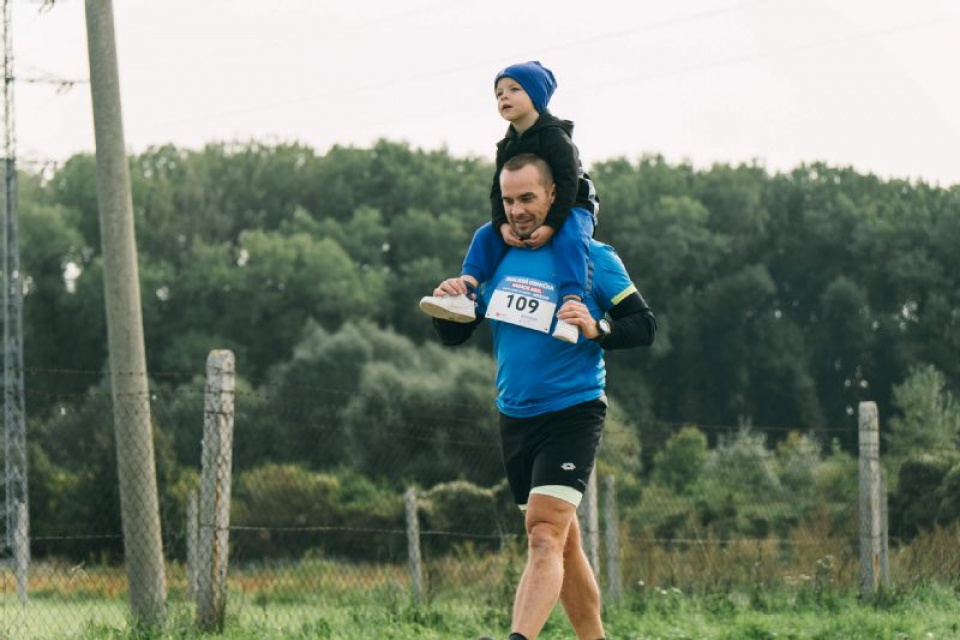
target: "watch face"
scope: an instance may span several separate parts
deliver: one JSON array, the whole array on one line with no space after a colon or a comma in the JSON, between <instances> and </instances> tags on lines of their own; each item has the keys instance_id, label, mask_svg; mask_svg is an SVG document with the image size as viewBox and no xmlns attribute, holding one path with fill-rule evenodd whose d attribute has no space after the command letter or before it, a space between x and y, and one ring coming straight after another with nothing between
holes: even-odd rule
<instances>
[{"instance_id":1,"label":"watch face","mask_svg":"<svg viewBox=\"0 0 960 640\"><path fill-rule=\"evenodd\" d=\"M611 327L608 320L604 318L597 321L598 328L602 336L610 335L611 331Z\"/></svg>"}]
</instances>

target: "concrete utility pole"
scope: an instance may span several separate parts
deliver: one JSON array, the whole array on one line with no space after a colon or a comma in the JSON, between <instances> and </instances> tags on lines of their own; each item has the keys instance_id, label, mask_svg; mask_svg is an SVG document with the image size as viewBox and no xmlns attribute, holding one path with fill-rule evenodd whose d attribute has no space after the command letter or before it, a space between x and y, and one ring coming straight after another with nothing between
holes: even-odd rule
<instances>
[{"instance_id":1,"label":"concrete utility pole","mask_svg":"<svg viewBox=\"0 0 960 640\"><path fill-rule=\"evenodd\" d=\"M149 395L142 324L142 316L130 181L124 141L112 4L111 0L86 0L86 17L96 146L97 182L113 404L126 564L133 617L137 625L153 626L162 622L165 612L166 594Z\"/></svg>"}]
</instances>

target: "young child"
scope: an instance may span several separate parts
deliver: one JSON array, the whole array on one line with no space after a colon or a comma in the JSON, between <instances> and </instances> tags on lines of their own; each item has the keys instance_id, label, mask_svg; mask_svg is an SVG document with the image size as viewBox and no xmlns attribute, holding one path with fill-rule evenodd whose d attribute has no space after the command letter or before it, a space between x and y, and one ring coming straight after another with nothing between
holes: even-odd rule
<instances>
[{"instance_id":1,"label":"young child","mask_svg":"<svg viewBox=\"0 0 960 640\"><path fill-rule=\"evenodd\" d=\"M495 77L495 94L501 116L510 123L506 137L497 144L496 168L491 193L492 221L482 226L475 234L463 264L461 277L471 291L492 277L509 246L537 248L552 240L556 257L558 307L569 298L583 300L587 278L587 251L596 223L599 201L590 178L582 169L577 148L572 141L573 122L556 118L546 108L557 86L553 73L535 60L506 67ZM541 157L550 165L556 185L556 198L543 225L527 238L520 238L515 235L507 221L500 189L500 172L506 160L524 153L532 153ZM466 323L475 320L474 303L469 296L426 296L420 302L421 309L430 316ZM558 319L553 331L553 337L572 343L577 343L579 333L575 326Z\"/></svg>"}]
</instances>

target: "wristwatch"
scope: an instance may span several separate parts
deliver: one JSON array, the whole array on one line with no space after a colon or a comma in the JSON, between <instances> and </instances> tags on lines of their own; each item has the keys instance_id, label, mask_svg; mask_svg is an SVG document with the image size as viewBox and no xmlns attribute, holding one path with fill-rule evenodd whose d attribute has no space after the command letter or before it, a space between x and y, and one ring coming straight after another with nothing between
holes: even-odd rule
<instances>
[{"instance_id":1,"label":"wristwatch","mask_svg":"<svg viewBox=\"0 0 960 640\"><path fill-rule=\"evenodd\" d=\"M606 337L610 335L612 331L611 323L605 318L596 319L596 327L599 335L593 339L595 342L602 343Z\"/></svg>"}]
</instances>

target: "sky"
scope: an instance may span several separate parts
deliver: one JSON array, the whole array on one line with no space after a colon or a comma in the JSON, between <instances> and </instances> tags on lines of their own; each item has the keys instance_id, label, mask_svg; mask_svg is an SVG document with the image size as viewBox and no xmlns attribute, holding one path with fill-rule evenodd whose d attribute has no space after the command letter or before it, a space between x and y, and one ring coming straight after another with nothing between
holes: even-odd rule
<instances>
[{"instance_id":1,"label":"sky","mask_svg":"<svg viewBox=\"0 0 960 640\"><path fill-rule=\"evenodd\" d=\"M334 145L368 147L381 137L425 149L446 148L452 155L490 158L506 127L494 108L493 78L507 64L538 59L555 73L559 86L549 106L553 114L576 122L574 137L585 165L620 157L634 161L650 153L705 169L715 163L757 163L774 173L819 161L885 177L919 180L945 187L960 184L960 6L959 0L558 0L349 0L113 0L126 145L131 154L167 143L195 150L210 142L302 142L322 153ZM17 156L21 167L41 170L94 147L83 0L12 0Z\"/></svg>"}]
</instances>

